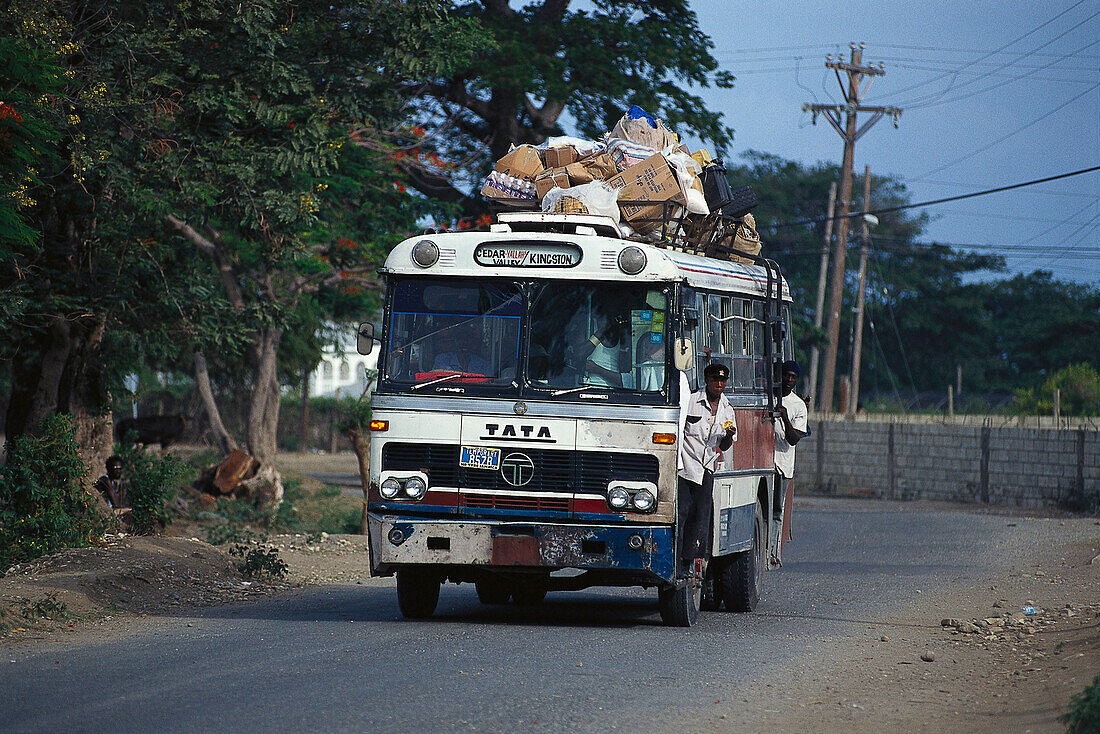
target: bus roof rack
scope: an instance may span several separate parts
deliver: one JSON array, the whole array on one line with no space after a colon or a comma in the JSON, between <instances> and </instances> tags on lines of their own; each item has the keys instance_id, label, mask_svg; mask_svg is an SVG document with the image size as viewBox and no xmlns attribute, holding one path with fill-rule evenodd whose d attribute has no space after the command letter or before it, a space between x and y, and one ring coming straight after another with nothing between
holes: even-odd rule
<instances>
[{"instance_id":1,"label":"bus roof rack","mask_svg":"<svg viewBox=\"0 0 1100 734\"><path fill-rule=\"evenodd\" d=\"M618 223L610 217L602 215L589 215L539 212L535 211L523 211L521 212L502 212L497 215L498 222L514 232L531 231L564 233L569 234L591 234L622 239L623 235Z\"/></svg>"},{"instance_id":2,"label":"bus roof rack","mask_svg":"<svg viewBox=\"0 0 1100 734\"><path fill-rule=\"evenodd\" d=\"M716 259L761 265L761 259L758 253L745 252L733 246L741 227L745 224L744 217L734 217L717 211L705 216L692 215L678 203L669 201L621 200L619 205L630 205L640 210L630 223L636 227L645 229L647 233L625 236L618 222L611 217L600 215L546 212L517 208L532 206L531 202L507 202L510 210L497 213L496 218L499 223L491 226L491 231L530 232L545 232L583 235L587 234L638 241L666 249L694 254Z\"/></svg>"}]
</instances>

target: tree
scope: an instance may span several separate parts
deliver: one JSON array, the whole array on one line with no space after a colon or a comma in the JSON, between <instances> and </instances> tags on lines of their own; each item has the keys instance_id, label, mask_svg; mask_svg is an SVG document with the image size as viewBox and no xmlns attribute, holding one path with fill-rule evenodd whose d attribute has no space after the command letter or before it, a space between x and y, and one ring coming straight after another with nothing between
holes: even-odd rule
<instances>
[{"instance_id":1,"label":"tree","mask_svg":"<svg viewBox=\"0 0 1100 734\"><path fill-rule=\"evenodd\" d=\"M364 171L357 200L368 199L381 210L401 213L401 225L410 227L416 207L390 177L381 176L393 163L388 157L343 150L351 126L377 128L398 124L401 111L393 84L404 72L393 50L415 36L422 55L410 62L416 70L439 74L461 59L453 42L469 24L452 20L429 2L379 2L348 6L304 6L285 0L267 0L242 6L218 0L186 6L168 3L129 8L127 18L144 52L137 62L121 56L117 74L133 74L143 107L129 110L134 135L129 150L131 194L215 266L222 292L214 305L224 323L234 320L248 329L248 339L229 352L231 357L243 353L251 376L246 438L249 451L266 465L274 461L279 402L278 357L284 334L291 328L316 329L318 316L351 299L361 306L373 287L376 254L363 239L335 236L349 216L347 197L325 195L344 164L379 170ZM206 354L225 332L212 323L212 330L193 330L197 382L215 427L220 423L208 383ZM182 306L196 318L190 324L211 323ZM223 428L218 430L225 446L231 443ZM322 206L335 220L323 221Z\"/></svg>"},{"instance_id":2,"label":"tree","mask_svg":"<svg viewBox=\"0 0 1100 734\"><path fill-rule=\"evenodd\" d=\"M279 397L277 369L281 340L288 329L311 329L339 303L368 304L379 237L332 237L351 220L349 199L363 211L368 201L410 229L424 204L405 195L391 156L344 146L353 127L362 139L401 125L402 99L396 88L410 73L438 75L464 60L471 22L446 14L436 2L385 0L341 6L301 4L285 0L126 3L110 0L79 4L17 2L7 19L27 44L59 55L68 91L56 104L67 116L64 138L56 145L59 164L46 175L34 220L44 242L34 267L37 278L28 298L38 311L8 352L17 357L8 435L16 435L41 415L75 408L105 410L110 390L130 368L193 361L199 384L212 368L229 377L248 373L251 392L247 437L248 448L264 462L273 461ZM370 170L356 195L328 196L329 182L351 163ZM341 208L336 224L321 221ZM96 446L110 445L109 431Z\"/></svg>"},{"instance_id":3,"label":"tree","mask_svg":"<svg viewBox=\"0 0 1100 734\"><path fill-rule=\"evenodd\" d=\"M723 151L732 141L733 133L722 121L722 114L708 110L702 99L688 91L691 86L732 87L733 77L721 71L711 53L713 44L701 30L687 0L609 0L587 10L570 10L570 0L544 0L513 9L507 0L467 0L454 3L456 15L477 24L489 37L467 60L442 73L422 73L403 86L422 122L423 137L396 134L391 142L409 153L397 161L415 188L424 195L461 204L468 214L481 209L469 191L513 144L538 144L563 133L565 116L580 135L596 138L611 129L630 104L637 104L664 119L673 129L693 134ZM454 170L440 161L457 162Z\"/></svg>"}]
</instances>

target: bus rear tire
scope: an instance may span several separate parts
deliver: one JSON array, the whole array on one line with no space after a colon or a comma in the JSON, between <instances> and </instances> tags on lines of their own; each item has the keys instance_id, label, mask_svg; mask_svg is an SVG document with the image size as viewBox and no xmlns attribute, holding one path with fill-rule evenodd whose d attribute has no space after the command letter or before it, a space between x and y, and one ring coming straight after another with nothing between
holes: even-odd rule
<instances>
[{"instance_id":1,"label":"bus rear tire","mask_svg":"<svg viewBox=\"0 0 1100 734\"><path fill-rule=\"evenodd\" d=\"M753 546L750 550L736 554L727 563L721 564L719 586L721 588L723 600L728 611L743 612L753 611L758 605L762 591L762 577L765 564L765 542L763 514L759 502L755 507Z\"/></svg>"},{"instance_id":2,"label":"bus rear tire","mask_svg":"<svg viewBox=\"0 0 1100 734\"><path fill-rule=\"evenodd\" d=\"M662 620L667 626L682 627L692 627L697 620L702 593L702 587L689 580L686 584L678 587L667 588L659 590L659 609Z\"/></svg>"},{"instance_id":3,"label":"bus rear tire","mask_svg":"<svg viewBox=\"0 0 1100 734\"><path fill-rule=\"evenodd\" d=\"M411 566L397 569L397 592L399 608L405 618L426 618L432 616L437 606L442 580L438 572L429 567Z\"/></svg>"},{"instance_id":4,"label":"bus rear tire","mask_svg":"<svg viewBox=\"0 0 1100 734\"><path fill-rule=\"evenodd\" d=\"M512 589L512 598L516 605L521 606L535 606L541 604L544 600L548 592L548 579L539 578L537 579L527 579L519 581Z\"/></svg>"},{"instance_id":5,"label":"bus rear tire","mask_svg":"<svg viewBox=\"0 0 1100 734\"><path fill-rule=\"evenodd\" d=\"M480 580L475 582L475 586L478 598L481 603L489 605L500 605L508 603L511 596L511 591L510 587L497 578L491 578Z\"/></svg>"}]
</instances>

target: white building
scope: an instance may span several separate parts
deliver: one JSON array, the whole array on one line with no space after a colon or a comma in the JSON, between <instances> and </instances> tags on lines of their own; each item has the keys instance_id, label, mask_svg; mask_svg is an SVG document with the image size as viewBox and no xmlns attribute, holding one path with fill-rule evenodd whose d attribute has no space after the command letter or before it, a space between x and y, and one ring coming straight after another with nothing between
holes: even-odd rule
<instances>
[{"instance_id":1,"label":"white building","mask_svg":"<svg viewBox=\"0 0 1100 734\"><path fill-rule=\"evenodd\" d=\"M310 397L359 397L366 387L368 369L372 374L376 369L380 347L377 341L370 355L360 355L356 349L356 328L352 326L342 332L337 343L327 346L322 353L322 360L310 377Z\"/></svg>"}]
</instances>

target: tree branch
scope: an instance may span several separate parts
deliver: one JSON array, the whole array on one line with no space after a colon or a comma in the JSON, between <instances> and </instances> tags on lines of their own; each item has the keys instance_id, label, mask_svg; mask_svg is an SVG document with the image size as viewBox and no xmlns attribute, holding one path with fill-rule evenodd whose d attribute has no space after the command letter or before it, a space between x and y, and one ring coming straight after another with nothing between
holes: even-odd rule
<instances>
[{"instance_id":1,"label":"tree branch","mask_svg":"<svg viewBox=\"0 0 1100 734\"><path fill-rule=\"evenodd\" d=\"M172 215L167 215L166 219L171 224L190 242L199 250L213 259L218 269L220 277L228 299L235 310L242 312L245 308L245 302L239 286L235 272L231 264L227 262L222 251L215 241L206 238L186 222Z\"/></svg>"}]
</instances>

